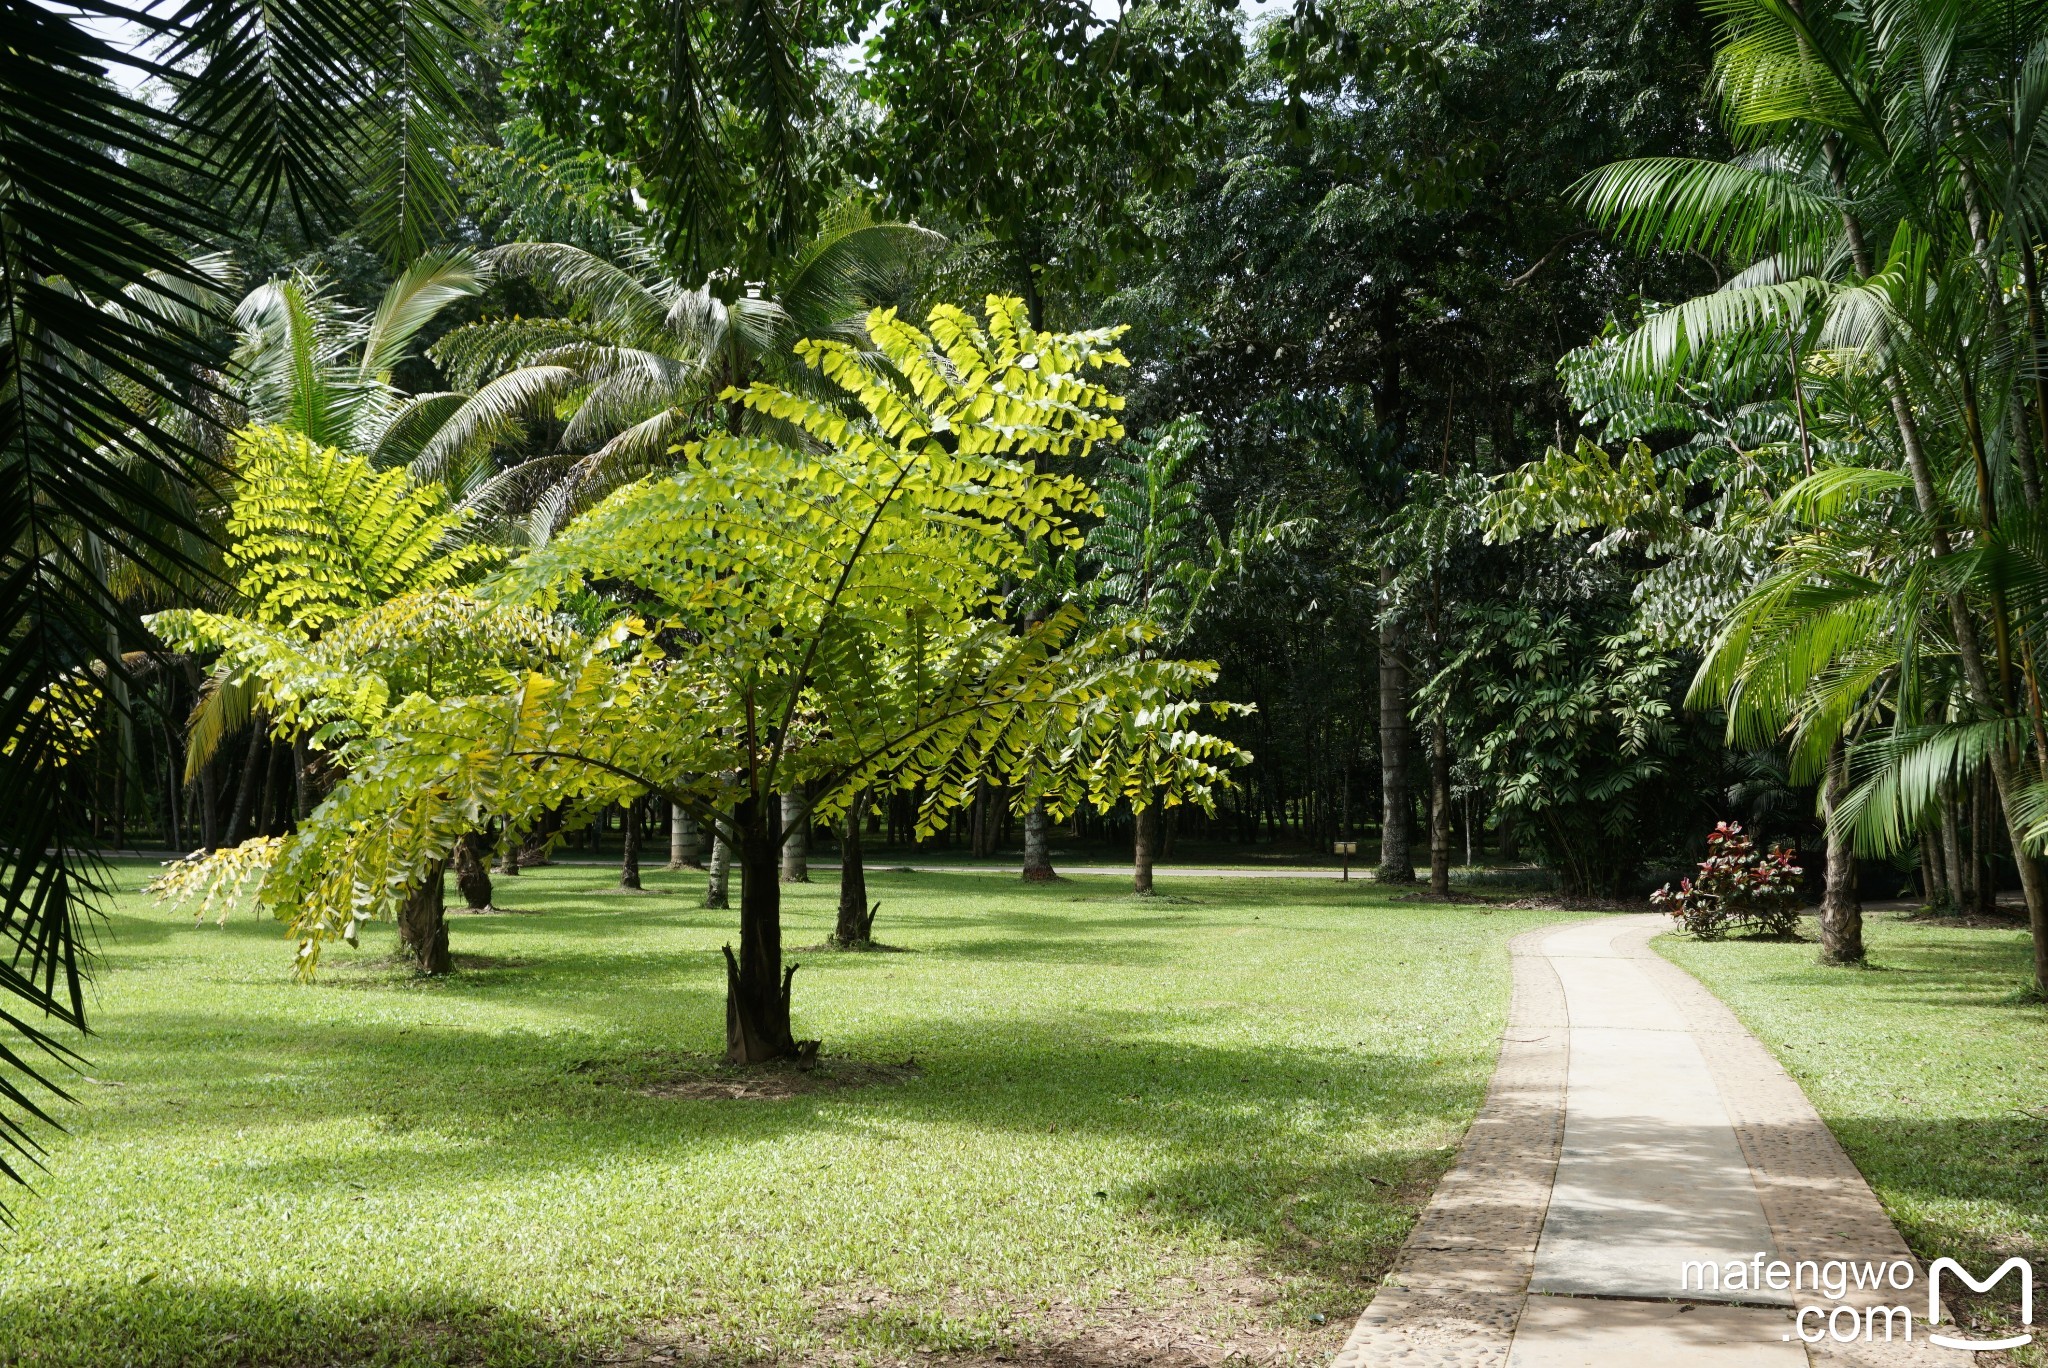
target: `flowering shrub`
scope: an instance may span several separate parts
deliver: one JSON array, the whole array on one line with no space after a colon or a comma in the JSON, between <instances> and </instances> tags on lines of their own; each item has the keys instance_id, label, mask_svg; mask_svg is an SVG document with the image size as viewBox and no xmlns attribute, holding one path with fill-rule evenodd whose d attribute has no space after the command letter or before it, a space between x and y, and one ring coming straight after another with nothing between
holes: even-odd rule
<instances>
[{"instance_id":1,"label":"flowering shrub","mask_svg":"<svg viewBox=\"0 0 2048 1368\"><path fill-rule=\"evenodd\" d=\"M1749 928L1765 935L1788 935L1795 929L1801 903L1797 885L1802 871L1789 847L1778 846L1762 854L1738 823L1722 822L1708 838L1709 854L1694 877L1680 881L1675 891L1668 883L1651 895L1652 904L1667 909L1682 928L1702 940L1720 939L1734 928Z\"/></svg>"}]
</instances>

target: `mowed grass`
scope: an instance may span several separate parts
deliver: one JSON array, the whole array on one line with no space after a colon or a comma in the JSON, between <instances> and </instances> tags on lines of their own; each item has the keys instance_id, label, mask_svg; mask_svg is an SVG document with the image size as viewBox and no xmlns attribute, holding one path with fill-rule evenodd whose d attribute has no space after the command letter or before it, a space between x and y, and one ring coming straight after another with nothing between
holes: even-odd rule
<instances>
[{"instance_id":1,"label":"mowed grass","mask_svg":"<svg viewBox=\"0 0 2048 1368\"><path fill-rule=\"evenodd\" d=\"M775 1100L658 1098L633 1086L723 1046L722 961L736 914L701 909L701 875L650 874L651 897L615 895L605 868L557 867L499 881L498 901L525 914L452 917L456 976L422 982L393 961L393 929L372 926L358 952L337 946L312 986L293 983L282 929L244 909L222 928L123 894L103 927L89 1070L36 1194L13 1202L20 1229L0 1236L0 1362L39 1364L534 1364L681 1352L724 1360L899 1361L920 1352L982 1355L1084 1335L1098 1321L1257 1340L1279 1358L1334 1350L1480 1102L1505 1011L1508 937L1558 915L1397 902L1360 883L1161 879L1169 897L1140 903L1109 878L1033 887L990 874L873 874L879 935L904 953L796 953L798 1033L823 1038L827 1058L916 1067L906 1080ZM823 941L836 894L827 882L788 891L788 945Z\"/></svg>"},{"instance_id":2,"label":"mowed grass","mask_svg":"<svg viewBox=\"0 0 2048 1368\"><path fill-rule=\"evenodd\" d=\"M2048 1262L2048 1011L2016 993L2031 974L2026 930L1940 926L1885 913L1866 917L1869 969L1820 968L1814 944L1733 940L1705 944L1667 935L1656 948L1703 980L1771 1048L1805 1090L1919 1256L1957 1258L1981 1276L2011 1254ZM1981 1311L1995 1322L2002 1308L1986 1304ZM2010 1279L1995 1295L2003 1301L2013 1292Z\"/></svg>"}]
</instances>

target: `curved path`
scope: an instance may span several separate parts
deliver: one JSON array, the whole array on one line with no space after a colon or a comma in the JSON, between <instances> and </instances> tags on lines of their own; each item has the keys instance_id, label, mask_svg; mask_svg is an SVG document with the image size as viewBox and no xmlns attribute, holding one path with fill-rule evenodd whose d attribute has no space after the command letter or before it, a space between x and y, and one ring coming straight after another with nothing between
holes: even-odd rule
<instances>
[{"instance_id":1,"label":"curved path","mask_svg":"<svg viewBox=\"0 0 2048 1368\"><path fill-rule=\"evenodd\" d=\"M1333 1368L1457 1365L1461 1368L1805 1368L1809 1365L1969 1365L1972 1356L1927 1344L1925 1273L1793 1079L1714 996L1647 947L1667 917L1611 916L1527 933L1513 941L1514 987L1509 1023L1484 1108L1377 1296L1360 1320ZM1758 1286L1703 1288L1683 1271L1688 1261L1767 1266L1804 1260L1908 1261L1911 1290L1850 1290L1839 1300L1853 1306L1904 1305L1915 1313L1914 1343L1883 1342L1883 1320L1870 1341L1805 1343L1794 1335L1794 1305L1837 1306L1826 1294Z\"/></svg>"}]
</instances>

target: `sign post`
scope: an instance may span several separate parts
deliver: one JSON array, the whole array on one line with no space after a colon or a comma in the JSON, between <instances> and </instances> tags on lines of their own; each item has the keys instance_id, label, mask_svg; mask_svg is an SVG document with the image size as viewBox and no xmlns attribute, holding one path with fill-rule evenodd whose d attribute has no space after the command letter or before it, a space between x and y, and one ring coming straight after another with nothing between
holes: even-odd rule
<instances>
[{"instance_id":1,"label":"sign post","mask_svg":"<svg viewBox=\"0 0 2048 1368\"><path fill-rule=\"evenodd\" d=\"M1334 843L1334 852L1343 858L1342 881L1348 882L1350 858L1357 853L1357 844L1356 840L1341 840Z\"/></svg>"}]
</instances>

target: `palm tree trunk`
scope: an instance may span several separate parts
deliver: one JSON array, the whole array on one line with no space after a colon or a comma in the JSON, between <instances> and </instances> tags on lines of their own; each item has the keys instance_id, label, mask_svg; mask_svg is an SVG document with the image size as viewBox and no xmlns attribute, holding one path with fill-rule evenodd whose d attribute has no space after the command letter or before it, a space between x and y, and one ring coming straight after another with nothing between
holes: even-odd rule
<instances>
[{"instance_id":1,"label":"palm tree trunk","mask_svg":"<svg viewBox=\"0 0 2048 1368\"><path fill-rule=\"evenodd\" d=\"M257 828L260 835L282 834L282 822L276 823L281 829L276 832L271 831L273 821L278 815L276 810L278 761L283 757L288 764L289 747L272 744L265 757L263 784L257 808Z\"/></svg>"},{"instance_id":2,"label":"palm tree trunk","mask_svg":"<svg viewBox=\"0 0 2048 1368\"><path fill-rule=\"evenodd\" d=\"M619 888L629 890L640 890L642 886L640 870L640 848L641 844L640 819L641 799L632 799L623 804L622 858Z\"/></svg>"},{"instance_id":3,"label":"palm tree trunk","mask_svg":"<svg viewBox=\"0 0 2048 1368\"><path fill-rule=\"evenodd\" d=\"M237 786L236 797L224 841L227 846L237 846L243 839L243 833L251 815L251 806L265 734L260 713L250 719L250 736Z\"/></svg>"},{"instance_id":4,"label":"palm tree trunk","mask_svg":"<svg viewBox=\"0 0 2048 1368\"><path fill-rule=\"evenodd\" d=\"M1921 861L1920 878L1922 901L1930 909L1946 897L1947 883L1940 852L1940 844L1935 835L1923 825L1919 833Z\"/></svg>"},{"instance_id":5,"label":"palm tree trunk","mask_svg":"<svg viewBox=\"0 0 2048 1368\"><path fill-rule=\"evenodd\" d=\"M1022 878L1026 881L1050 881L1056 877L1050 858L1050 836L1052 823L1043 799L1034 802L1024 815L1024 852Z\"/></svg>"},{"instance_id":6,"label":"palm tree trunk","mask_svg":"<svg viewBox=\"0 0 2048 1368\"><path fill-rule=\"evenodd\" d=\"M221 834L219 824L219 756L217 751L201 766L197 779L200 834L202 848L209 852L219 848ZM195 660L188 655L183 661L184 673L189 691L196 701L202 689L201 675ZM172 761L174 769L179 762L174 754Z\"/></svg>"},{"instance_id":7,"label":"palm tree trunk","mask_svg":"<svg viewBox=\"0 0 2048 1368\"><path fill-rule=\"evenodd\" d=\"M780 850L781 882L808 883L809 823L808 797L799 790L782 794L780 800L780 824L788 833Z\"/></svg>"},{"instance_id":8,"label":"palm tree trunk","mask_svg":"<svg viewBox=\"0 0 2048 1368\"><path fill-rule=\"evenodd\" d=\"M1945 858L1946 894L1952 914L1960 914L1967 910L1969 898L1958 818L1959 797L1952 786L1945 789L1941 799L1941 837Z\"/></svg>"},{"instance_id":9,"label":"palm tree trunk","mask_svg":"<svg viewBox=\"0 0 2048 1368\"><path fill-rule=\"evenodd\" d=\"M1819 917L1822 964L1848 965L1861 963L1865 957L1853 845L1847 832L1837 830L1833 816L1849 789L1849 778L1845 743L1838 740L1829 754L1821 797L1823 821L1826 825L1826 863L1825 890Z\"/></svg>"},{"instance_id":10,"label":"palm tree trunk","mask_svg":"<svg viewBox=\"0 0 2048 1368\"><path fill-rule=\"evenodd\" d=\"M862 804L856 803L843 818L840 845L840 876L837 921L833 941L840 946L866 945L871 939L875 908L868 904L860 826Z\"/></svg>"}]
</instances>

